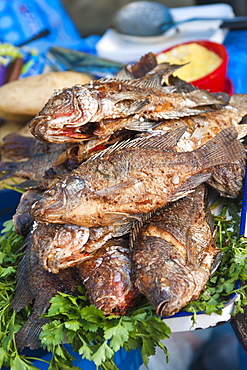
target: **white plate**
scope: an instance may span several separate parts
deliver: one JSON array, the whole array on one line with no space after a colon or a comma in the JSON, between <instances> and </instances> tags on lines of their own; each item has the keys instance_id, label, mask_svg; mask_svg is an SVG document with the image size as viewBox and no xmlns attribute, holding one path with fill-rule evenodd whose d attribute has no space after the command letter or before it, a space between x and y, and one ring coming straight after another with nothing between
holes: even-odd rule
<instances>
[{"instance_id":1,"label":"white plate","mask_svg":"<svg viewBox=\"0 0 247 370\"><path fill-rule=\"evenodd\" d=\"M202 312L196 314L196 323L193 323L192 318L192 314L187 312L180 312L170 317L163 318L163 321L168 325L172 332L172 333L179 332L194 330L199 329L204 329L216 326L217 324L222 323L228 322L231 318L231 314L234 308L234 303L238 298L238 296L235 292L230 299L226 303L221 315L214 313L208 315Z\"/></svg>"},{"instance_id":2,"label":"white plate","mask_svg":"<svg viewBox=\"0 0 247 370\"><path fill-rule=\"evenodd\" d=\"M98 42L96 45L97 54L101 57L126 64L140 59L140 57L149 52L157 53L163 50L180 43L196 40L209 40L213 42L223 43L227 33L227 29L221 29L219 26L221 22L216 20L210 21L195 21L181 24L178 28L178 33L175 28L170 30L163 35L152 37L140 37L120 34L112 29L108 29ZM175 22L182 21L190 18L207 17L207 18L214 17L220 17L225 19L234 17L233 8L227 4L213 4L211 5L205 5L188 7L174 8L170 9Z\"/></svg>"}]
</instances>

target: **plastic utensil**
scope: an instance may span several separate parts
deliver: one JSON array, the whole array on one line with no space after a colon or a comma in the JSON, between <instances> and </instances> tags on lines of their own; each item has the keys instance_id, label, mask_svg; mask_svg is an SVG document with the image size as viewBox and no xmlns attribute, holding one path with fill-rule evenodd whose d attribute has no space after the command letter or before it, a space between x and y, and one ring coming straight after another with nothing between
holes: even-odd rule
<instances>
[{"instance_id":1,"label":"plastic utensil","mask_svg":"<svg viewBox=\"0 0 247 370\"><path fill-rule=\"evenodd\" d=\"M181 24L197 21L220 21L219 28L227 28L232 30L247 29L247 17L234 17L225 19L221 17L194 17L175 22L168 7L161 3L150 1L137 1L126 4L122 7L113 15L111 27L121 34L136 36L144 36L144 37L161 35L174 28L179 28Z\"/></svg>"},{"instance_id":2,"label":"plastic utensil","mask_svg":"<svg viewBox=\"0 0 247 370\"><path fill-rule=\"evenodd\" d=\"M162 4L156 2L150 1L138 1L127 4L119 9L113 16L111 27L115 29L119 33L136 36L156 36L161 34L172 26L174 22L171 14L169 8Z\"/></svg>"}]
</instances>

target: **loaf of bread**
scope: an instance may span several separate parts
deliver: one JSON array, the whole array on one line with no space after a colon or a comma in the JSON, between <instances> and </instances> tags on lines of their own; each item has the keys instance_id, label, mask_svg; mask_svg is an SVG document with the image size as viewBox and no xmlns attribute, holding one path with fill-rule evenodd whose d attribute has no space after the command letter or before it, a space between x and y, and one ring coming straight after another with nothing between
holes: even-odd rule
<instances>
[{"instance_id":1,"label":"loaf of bread","mask_svg":"<svg viewBox=\"0 0 247 370\"><path fill-rule=\"evenodd\" d=\"M58 71L56 72L50 72L24 78L4 84L0 88L0 118L11 121L24 122L30 119L40 111L46 103L54 91L66 87L71 87L77 84L87 84L92 78L90 75L72 71Z\"/></svg>"}]
</instances>

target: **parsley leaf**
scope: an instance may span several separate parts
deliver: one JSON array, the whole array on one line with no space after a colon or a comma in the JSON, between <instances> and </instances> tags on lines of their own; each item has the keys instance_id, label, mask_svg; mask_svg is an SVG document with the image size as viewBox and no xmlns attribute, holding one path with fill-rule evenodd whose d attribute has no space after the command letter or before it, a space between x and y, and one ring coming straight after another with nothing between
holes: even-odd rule
<instances>
[{"instance_id":1,"label":"parsley leaf","mask_svg":"<svg viewBox=\"0 0 247 370\"><path fill-rule=\"evenodd\" d=\"M48 318L50 322L43 326L40 338L42 347L52 353L52 358L49 363L49 370L72 369L77 369L73 364L73 357L68 351L64 343L68 343L81 357L93 362L103 370L118 370L114 360L114 354L123 347L126 351L141 348L144 364L148 366L149 357L154 354L157 346L162 349L168 362L168 351L161 341L171 335L171 330L161 318L157 315L149 302L144 298L140 300L136 306L132 308L123 316L107 316L90 304L84 287L78 287L79 295L75 297L67 294L58 292L56 296L52 298L50 308L43 316ZM223 254L221 262L215 273L211 276L205 289L198 300L189 303L183 310L193 312L192 320L196 320L196 312L203 311L210 315L214 312L221 313L225 303L231 295L237 292L239 298L235 303L234 314L243 311L242 307L247 305L247 276L247 238L239 237L239 229L241 204L236 201L225 199L221 214L215 217L215 224L218 229L216 244ZM28 318L32 309L32 304L17 313L9 309L15 290L15 276L18 259L20 255L18 251L24 239L17 235L14 229L12 221L4 223L4 229L0 235L0 366L7 366L14 370L28 370L35 369L30 359L18 353L15 343L15 334ZM236 281L242 282L241 287L236 287Z\"/></svg>"}]
</instances>

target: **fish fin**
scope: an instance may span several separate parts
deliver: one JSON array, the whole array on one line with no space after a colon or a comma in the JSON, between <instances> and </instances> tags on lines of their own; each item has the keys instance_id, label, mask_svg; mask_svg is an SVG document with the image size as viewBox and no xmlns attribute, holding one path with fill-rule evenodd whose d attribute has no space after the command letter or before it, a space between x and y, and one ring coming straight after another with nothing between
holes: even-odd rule
<instances>
[{"instance_id":1,"label":"fish fin","mask_svg":"<svg viewBox=\"0 0 247 370\"><path fill-rule=\"evenodd\" d=\"M143 77L138 80L135 85L141 87L141 88L154 89L160 88L165 91L169 91L173 90L175 91L174 87L169 86L167 90L167 88L164 84L167 78L174 72L178 69L182 67L182 65L170 64L165 62L157 65Z\"/></svg>"},{"instance_id":2,"label":"fish fin","mask_svg":"<svg viewBox=\"0 0 247 370\"><path fill-rule=\"evenodd\" d=\"M208 133L208 127L206 126L199 126L201 127L196 127L193 133L192 134L190 139L196 138L195 139L198 141L200 141L204 136L205 135Z\"/></svg>"},{"instance_id":3,"label":"fish fin","mask_svg":"<svg viewBox=\"0 0 247 370\"><path fill-rule=\"evenodd\" d=\"M246 155L244 146L237 138L237 132L234 127L230 127L223 130L205 144L194 151L194 153L198 153L200 157L204 164L205 168L214 166L226 163L233 162L241 158L245 158Z\"/></svg>"},{"instance_id":4,"label":"fish fin","mask_svg":"<svg viewBox=\"0 0 247 370\"><path fill-rule=\"evenodd\" d=\"M156 118L161 119L175 119L179 118L184 117L205 113L208 111L204 110L204 111L199 109L186 107L182 107L171 111L167 110L162 111L156 114L155 113Z\"/></svg>"},{"instance_id":5,"label":"fish fin","mask_svg":"<svg viewBox=\"0 0 247 370\"><path fill-rule=\"evenodd\" d=\"M127 80L135 78L131 72L131 71L128 70L128 64L127 66L123 66L125 67L121 69L116 75L116 79L121 80Z\"/></svg>"},{"instance_id":6,"label":"fish fin","mask_svg":"<svg viewBox=\"0 0 247 370\"><path fill-rule=\"evenodd\" d=\"M33 290L29 288L29 282L28 273L30 265L30 247L29 245L30 241L30 237L29 235L26 239L24 248L27 248L24 253L18 265L17 271L16 282L17 282L16 287L15 295L13 300L12 301L10 306L12 310L14 310L18 312L32 301L35 297L32 291Z\"/></svg>"},{"instance_id":7,"label":"fish fin","mask_svg":"<svg viewBox=\"0 0 247 370\"><path fill-rule=\"evenodd\" d=\"M146 135L140 136L134 139L129 139L121 142L117 142L111 146L106 149L99 152L89 158L86 163L90 163L96 159L102 159L118 151L123 149L138 148L148 148L153 147L157 149L166 150L171 148L175 146L182 135L183 135L187 128L188 127L184 125L182 125L173 130L167 131L160 130L152 131Z\"/></svg>"},{"instance_id":8,"label":"fish fin","mask_svg":"<svg viewBox=\"0 0 247 370\"><path fill-rule=\"evenodd\" d=\"M153 74L159 75L164 79L166 79L171 75L177 70L189 63L179 64L171 63L167 62L164 62L157 64L153 69L146 73L145 77L151 78Z\"/></svg>"},{"instance_id":9,"label":"fish fin","mask_svg":"<svg viewBox=\"0 0 247 370\"><path fill-rule=\"evenodd\" d=\"M125 125L125 129L133 131L141 132L145 132L146 131L151 130L157 126L157 122L150 121L146 121L134 120Z\"/></svg>"},{"instance_id":10,"label":"fish fin","mask_svg":"<svg viewBox=\"0 0 247 370\"><path fill-rule=\"evenodd\" d=\"M31 349L37 349L40 347L40 343L39 336L41 332L42 328L43 325L49 322L49 320L45 318L40 318L43 312L39 312L38 315L36 312L32 312L32 314L30 315L25 323L17 333L16 332L15 338L17 346L20 349L25 349L23 348L28 347Z\"/></svg>"},{"instance_id":11,"label":"fish fin","mask_svg":"<svg viewBox=\"0 0 247 370\"><path fill-rule=\"evenodd\" d=\"M186 233L186 249L187 259L186 263L187 265L189 264L195 266L197 263L197 257L196 250L197 250L195 241L193 237L194 233L194 227L189 226L189 227Z\"/></svg>"},{"instance_id":12,"label":"fish fin","mask_svg":"<svg viewBox=\"0 0 247 370\"><path fill-rule=\"evenodd\" d=\"M148 219L150 219L155 213L155 211L151 211L153 212L149 212L140 215L140 220L136 220L132 225L130 232L130 249L133 249L134 247L134 243L136 240L138 236L138 235Z\"/></svg>"},{"instance_id":13,"label":"fish fin","mask_svg":"<svg viewBox=\"0 0 247 370\"><path fill-rule=\"evenodd\" d=\"M132 214L121 212L110 212L107 211L106 210L104 219L108 219L109 218L114 225L121 225L139 220L141 219L141 215L137 214Z\"/></svg>"},{"instance_id":14,"label":"fish fin","mask_svg":"<svg viewBox=\"0 0 247 370\"><path fill-rule=\"evenodd\" d=\"M1 181L14 176L17 169L18 169L18 164L16 164L21 162L9 162L1 161L0 164L0 172L2 172L2 176L0 178Z\"/></svg>"},{"instance_id":15,"label":"fish fin","mask_svg":"<svg viewBox=\"0 0 247 370\"><path fill-rule=\"evenodd\" d=\"M149 103L148 99L143 99L141 100L137 100L132 103L126 108L122 111L127 111L129 115L138 114L140 112L141 112L145 105Z\"/></svg>"},{"instance_id":16,"label":"fish fin","mask_svg":"<svg viewBox=\"0 0 247 370\"><path fill-rule=\"evenodd\" d=\"M172 195L169 199L169 201L174 201L185 196L194 191L194 189L202 183L205 182L211 177L212 173L204 173L202 172L192 176L185 181L181 187L177 190L175 194Z\"/></svg>"},{"instance_id":17,"label":"fish fin","mask_svg":"<svg viewBox=\"0 0 247 370\"><path fill-rule=\"evenodd\" d=\"M158 149L167 150L171 148L175 147L178 141L185 132L187 130L187 126L183 124L184 125L180 125L173 130L168 131L160 130L150 131L133 140L127 146L127 147L132 148L136 147L141 148L148 148L153 147Z\"/></svg>"},{"instance_id":18,"label":"fish fin","mask_svg":"<svg viewBox=\"0 0 247 370\"><path fill-rule=\"evenodd\" d=\"M37 349L40 347L40 343L39 336L41 332L42 328L43 325L49 322L49 320L45 318L41 318L40 316L42 315L43 311L40 310L40 312L37 312L33 311L25 323L21 328L16 334L15 336L16 344L19 349L24 349L22 348L28 347L31 349Z\"/></svg>"},{"instance_id":19,"label":"fish fin","mask_svg":"<svg viewBox=\"0 0 247 370\"><path fill-rule=\"evenodd\" d=\"M227 102L211 94L205 90L202 90L197 88L197 89L194 90L184 94L184 96L192 101L194 105L195 106L214 105L214 104L226 106Z\"/></svg>"},{"instance_id":20,"label":"fish fin","mask_svg":"<svg viewBox=\"0 0 247 370\"><path fill-rule=\"evenodd\" d=\"M117 191L121 191L125 189L126 189L131 186L135 183L139 181L135 180L132 180L134 181L130 181L122 182L114 186L102 189L102 190L95 191L95 194L98 196L105 197L109 196L113 194L116 194Z\"/></svg>"},{"instance_id":21,"label":"fish fin","mask_svg":"<svg viewBox=\"0 0 247 370\"><path fill-rule=\"evenodd\" d=\"M132 227L133 221L132 221L128 223L125 223L121 225L112 233L112 237L120 237L130 232Z\"/></svg>"},{"instance_id":22,"label":"fish fin","mask_svg":"<svg viewBox=\"0 0 247 370\"><path fill-rule=\"evenodd\" d=\"M157 59L155 54L151 52L149 52L140 58L140 60L135 62L136 63L130 63L124 66L116 75L117 78L124 79L128 79L139 78L144 76L156 66L157 66Z\"/></svg>"},{"instance_id":23,"label":"fish fin","mask_svg":"<svg viewBox=\"0 0 247 370\"><path fill-rule=\"evenodd\" d=\"M238 109L240 114L242 115L246 115L247 113L247 98L246 94L234 94L230 97L229 104Z\"/></svg>"},{"instance_id":24,"label":"fish fin","mask_svg":"<svg viewBox=\"0 0 247 370\"><path fill-rule=\"evenodd\" d=\"M246 135L247 137L247 124L238 124L236 127L238 134L238 139L243 139Z\"/></svg>"},{"instance_id":25,"label":"fish fin","mask_svg":"<svg viewBox=\"0 0 247 370\"><path fill-rule=\"evenodd\" d=\"M217 269L218 268L224 254L224 252L220 251L215 255L215 256L213 260L213 261L210 271L210 275L212 275Z\"/></svg>"},{"instance_id":26,"label":"fish fin","mask_svg":"<svg viewBox=\"0 0 247 370\"><path fill-rule=\"evenodd\" d=\"M31 157L33 155L32 150L33 147L36 140L35 137L31 137L25 136L15 133L11 133L3 137L2 142L1 151L3 155L4 158L8 158L10 160L18 160Z\"/></svg>"},{"instance_id":27,"label":"fish fin","mask_svg":"<svg viewBox=\"0 0 247 370\"><path fill-rule=\"evenodd\" d=\"M172 73L176 70L182 66L180 64L178 68L176 65L170 66L169 71L160 64L155 67L154 69L147 73L144 77L136 78L129 78L132 77L128 74L123 72L119 73L117 77L103 78L97 80L97 83L112 83L122 81L123 84L134 87L145 89L151 89L156 90L156 89L160 90L165 93L176 91L176 87L172 86L164 86L163 84L165 79Z\"/></svg>"},{"instance_id":28,"label":"fish fin","mask_svg":"<svg viewBox=\"0 0 247 370\"><path fill-rule=\"evenodd\" d=\"M138 119L134 119L130 122L129 122L125 125L125 129L135 131L141 132L149 130L151 130L159 124L161 124L153 121L148 121L144 120L142 121Z\"/></svg>"},{"instance_id":29,"label":"fish fin","mask_svg":"<svg viewBox=\"0 0 247 370\"><path fill-rule=\"evenodd\" d=\"M114 98L115 103L119 103L127 100L129 103L126 108L122 109L123 113L124 112L126 111L129 115L137 114L137 113L142 111L144 106L149 103L149 99L143 98L143 94L139 94L138 92L128 91L123 91L125 92L115 93L115 94L111 96L113 100Z\"/></svg>"}]
</instances>

